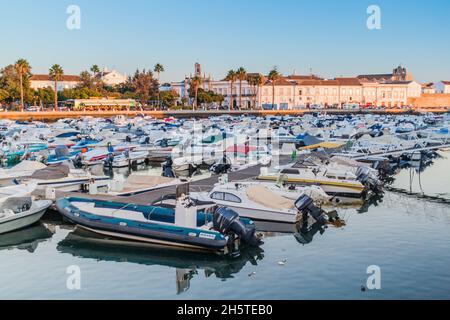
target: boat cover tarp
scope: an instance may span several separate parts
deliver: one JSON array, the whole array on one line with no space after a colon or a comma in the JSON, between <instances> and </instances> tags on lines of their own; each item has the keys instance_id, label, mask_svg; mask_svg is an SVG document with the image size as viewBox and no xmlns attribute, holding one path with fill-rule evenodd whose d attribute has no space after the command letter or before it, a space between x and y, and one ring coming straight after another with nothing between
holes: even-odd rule
<instances>
[{"instance_id":1,"label":"boat cover tarp","mask_svg":"<svg viewBox=\"0 0 450 320\"><path fill-rule=\"evenodd\" d=\"M144 175L130 175L126 180L124 185L125 189L137 189L135 190L142 189L152 187L163 184L167 184L173 182L174 182L178 179L175 179L164 177Z\"/></svg>"},{"instance_id":2,"label":"boat cover tarp","mask_svg":"<svg viewBox=\"0 0 450 320\"><path fill-rule=\"evenodd\" d=\"M23 211L28 211L32 204L32 198L30 197L11 197L2 202L0 206L0 212L2 212L6 209L12 210L13 212L17 213Z\"/></svg>"},{"instance_id":3,"label":"boat cover tarp","mask_svg":"<svg viewBox=\"0 0 450 320\"><path fill-rule=\"evenodd\" d=\"M315 145L322 143L323 141L309 134L305 134L297 137L297 139L301 140L303 142L304 146L308 146Z\"/></svg>"},{"instance_id":4,"label":"boat cover tarp","mask_svg":"<svg viewBox=\"0 0 450 320\"><path fill-rule=\"evenodd\" d=\"M11 170L18 171L25 171L40 170L46 168L46 165L40 162L36 161L31 161L25 160L23 161L12 168L11 169Z\"/></svg>"},{"instance_id":5,"label":"boat cover tarp","mask_svg":"<svg viewBox=\"0 0 450 320\"><path fill-rule=\"evenodd\" d=\"M283 211L289 210L294 207L294 201L283 197L276 194L268 189L264 186L260 185L255 185L247 188L246 192L249 199L254 202L271 209Z\"/></svg>"},{"instance_id":6,"label":"boat cover tarp","mask_svg":"<svg viewBox=\"0 0 450 320\"><path fill-rule=\"evenodd\" d=\"M43 169L37 171L33 173L30 178L33 179L42 180L46 180L59 179L67 177L70 171L69 167L65 165L59 165L55 166L50 166Z\"/></svg>"}]
</instances>

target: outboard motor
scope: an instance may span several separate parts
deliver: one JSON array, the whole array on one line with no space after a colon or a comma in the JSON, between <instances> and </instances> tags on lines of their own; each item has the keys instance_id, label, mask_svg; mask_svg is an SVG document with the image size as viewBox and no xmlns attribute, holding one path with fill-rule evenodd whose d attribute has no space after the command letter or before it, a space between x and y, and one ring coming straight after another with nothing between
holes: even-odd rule
<instances>
[{"instance_id":1,"label":"outboard motor","mask_svg":"<svg viewBox=\"0 0 450 320\"><path fill-rule=\"evenodd\" d=\"M105 166L110 168L111 169L112 169L114 160L114 155L113 153L109 153L106 159L105 160Z\"/></svg>"},{"instance_id":2,"label":"outboard motor","mask_svg":"<svg viewBox=\"0 0 450 320\"><path fill-rule=\"evenodd\" d=\"M132 140L130 136L127 135L125 139L125 140L127 143L131 143L131 139Z\"/></svg>"},{"instance_id":3,"label":"outboard motor","mask_svg":"<svg viewBox=\"0 0 450 320\"><path fill-rule=\"evenodd\" d=\"M163 165L163 171L162 176L165 177L172 178L176 178L176 175L172 167L173 163L173 161L171 157L168 157L166 161Z\"/></svg>"},{"instance_id":4,"label":"outboard motor","mask_svg":"<svg viewBox=\"0 0 450 320\"><path fill-rule=\"evenodd\" d=\"M261 244L261 240L255 235L256 229L254 225L250 226L244 224L239 218L239 214L232 210L228 208L224 207L218 207L214 213L213 220L214 229L215 229L223 234L234 234L240 237L244 243L253 246L257 246Z\"/></svg>"},{"instance_id":5,"label":"outboard motor","mask_svg":"<svg viewBox=\"0 0 450 320\"><path fill-rule=\"evenodd\" d=\"M83 167L82 160L81 156L79 155L77 155L72 161L75 168L80 169Z\"/></svg>"},{"instance_id":6,"label":"outboard motor","mask_svg":"<svg viewBox=\"0 0 450 320\"><path fill-rule=\"evenodd\" d=\"M310 214L317 222L324 224L326 224L328 219L326 212L320 208L315 205L313 200L308 196L304 194L299 198L298 198L295 203L295 207L304 215Z\"/></svg>"},{"instance_id":7,"label":"outboard motor","mask_svg":"<svg viewBox=\"0 0 450 320\"><path fill-rule=\"evenodd\" d=\"M366 186L372 191L376 193L381 192L382 192L382 189L383 185L379 179L373 175L369 168L365 167L359 167L356 173L357 179L359 181Z\"/></svg>"},{"instance_id":8,"label":"outboard motor","mask_svg":"<svg viewBox=\"0 0 450 320\"><path fill-rule=\"evenodd\" d=\"M222 160L222 162L216 163L210 167L210 171L218 175L224 174L228 173L231 169L231 165L226 156L224 156Z\"/></svg>"},{"instance_id":9,"label":"outboard motor","mask_svg":"<svg viewBox=\"0 0 450 320\"><path fill-rule=\"evenodd\" d=\"M165 148L169 147L168 146L168 140L165 138L163 138L160 142L160 147Z\"/></svg>"}]
</instances>

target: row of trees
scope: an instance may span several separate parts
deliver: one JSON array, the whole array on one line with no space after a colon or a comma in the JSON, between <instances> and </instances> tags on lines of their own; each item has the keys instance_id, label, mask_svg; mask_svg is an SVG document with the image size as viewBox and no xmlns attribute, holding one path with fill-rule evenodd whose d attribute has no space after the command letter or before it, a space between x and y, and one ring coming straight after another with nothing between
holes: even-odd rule
<instances>
[{"instance_id":1,"label":"row of trees","mask_svg":"<svg viewBox=\"0 0 450 320\"><path fill-rule=\"evenodd\" d=\"M174 91L159 91L160 74L165 72L164 66L158 63L154 67L152 71L139 69L124 83L113 87L105 85L101 79L101 72L98 65L94 65L88 70L81 72L78 86L71 89L58 90L58 83L64 79L64 70L60 65L56 64L49 69L49 77L54 83L54 88L49 87L33 90L30 86L30 79L32 75L30 64L24 59L19 59L15 64L7 66L0 70L0 103L5 102L11 104L20 101L19 107L22 111L26 103L36 105L37 101L41 106L53 104L53 108L58 107L58 101L63 101L71 99L87 99L93 97L128 98L138 100L144 107L152 101L157 101L157 105L169 107L174 105L179 98L178 94ZM275 104L275 82L282 77L275 66L269 73L267 78L261 74L247 72L245 68L241 67L236 70L230 70L225 78L230 84L231 99L229 105L230 110L235 105L242 109L242 84L246 80L251 89L252 102L253 108L256 108L257 100L261 86L268 81L272 84L272 103ZM202 89L203 78L198 75L190 79L190 89L189 96L193 99L192 108L196 109L199 104L208 104L215 103L222 106L225 97L214 92ZM239 81L239 94L234 94L234 86ZM183 98L181 104L185 105L189 104L189 99ZM234 99L238 95L238 102Z\"/></svg>"},{"instance_id":2,"label":"row of trees","mask_svg":"<svg viewBox=\"0 0 450 320\"><path fill-rule=\"evenodd\" d=\"M234 105L234 93L233 95L234 84L239 80L239 100L238 107L242 109L242 85L243 81L247 81L251 89L251 93L253 98L253 108L256 108L257 100L261 86L265 84L268 79L271 82L273 90L272 91L272 96L273 104L275 104L275 84L277 80L281 78L281 74L280 74L275 66L269 73L267 79L262 74L256 73L248 73L242 66L236 70L230 70L226 76L225 80L230 82L231 101L230 105Z\"/></svg>"},{"instance_id":3,"label":"row of trees","mask_svg":"<svg viewBox=\"0 0 450 320\"><path fill-rule=\"evenodd\" d=\"M108 86L103 83L101 79L101 73L98 65L94 65L88 70L81 72L79 84L75 88L69 89L58 90L58 84L64 79L64 70L60 65L56 64L49 69L49 79L54 82L54 87L40 88L35 90L30 87L30 79L32 76L32 69L28 61L24 59L19 59L15 64L9 65L0 70L0 107L3 103L19 107L22 112L26 104L34 104L39 103L41 106L53 104L54 110L58 105L58 101L63 101L71 99L87 99L93 97L126 98L130 98L138 100L143 105L148 105L150 101L157 101L157 105L162 105L169 106L173 105L178 98L176 92L160 92L159 87L160 74L165 71L164 66L158 63L154 67L153 71L137 70L133 76L129 77L126 83L115 86ZM155 72L158 78L153 77Z\"/></svg>"},{"instance_id":4,"label":"row of trees","mask_svg":"<svg viewBox=\"0 0 450 320\"><path fill-rule=\"evenodd\" d=\"M261 74L257 73L247 73L244 67L241 67L236 70L230 70L227 74L225 80L230 83L230 99L229 110L235 105L234 95L235 97L234 88L235 82L239 82L239 92L238 96L239 98L237 106L242 109L242 85L244 81L247 81L251 89L251 95L253 98L253 108L256 108L257 100L261 86L265 84L268 79L272 86L272 104L275 105L275 87L276 81L280 79L282 76L278 71L277 67L274 67L268 74L267 78ZM203 82L202 77L196 76L190 79L191 98L193 95L194 101L193 105L194 109L201 103L205 102L204 97L205 93L209 94L210 96L209 100L213 102L223 103L224 97L216 94L210 91L207 92L200 88Z\"/></svg>"}]
</instances>

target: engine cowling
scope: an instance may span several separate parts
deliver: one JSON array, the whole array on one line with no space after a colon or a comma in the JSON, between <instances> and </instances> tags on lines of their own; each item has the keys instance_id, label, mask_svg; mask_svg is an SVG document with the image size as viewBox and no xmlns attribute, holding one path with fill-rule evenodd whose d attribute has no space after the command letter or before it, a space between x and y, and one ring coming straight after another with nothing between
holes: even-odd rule
<instances>
[{"instance_id":1,"label":"engine cowling","mask_svg":"<svg viewBox=\"0 0 450 320\"><path fill-rule=\"evenodd\" d=\"M213 220L214 229L224 234L228 234L233 233L241 238L242 241L247 244L253 246L257 246L261 244L261 240L256 236L256 230L254 225L247 225L242 222L239 217L239 214L232 210L228 208L224 207L220 207L215 210Z\"/></svg>"}]
</instances>

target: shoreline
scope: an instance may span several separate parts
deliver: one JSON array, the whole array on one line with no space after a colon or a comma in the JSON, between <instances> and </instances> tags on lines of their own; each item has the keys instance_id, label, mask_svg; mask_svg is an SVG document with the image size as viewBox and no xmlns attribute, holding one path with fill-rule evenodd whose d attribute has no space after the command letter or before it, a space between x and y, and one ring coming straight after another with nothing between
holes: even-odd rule
<instances>
[{"instance_id":1,"label":"shoreline","mask_svg":"<svg viewBox=\"0 0 450 320\"><path fill-rule=\"evenodd\" d=\"M420 114L426 112L441 114L450 112L450 109L443 108L435 109L429 109L407 110L392 109L374 110L347 110L337 109L315 110L235 110L231 111L227 110L199 110L195 111L189 110L146 111L68 111L20 112L0 112L0 119L19 120L55 120L67 118L76 118L88 116L97 117L112 117L120 115L129 116L145 115L160 119L171 117L180 118L185 118L196 117L203 118L212 116L231 115L235 116L244 115L249 115L264 116L277 115L294 116L326 112L328 114L342 115L353 114L376 114L380 115L387 114Z\"/></svg>"}]
</instances>

